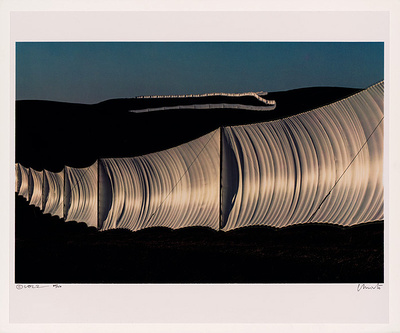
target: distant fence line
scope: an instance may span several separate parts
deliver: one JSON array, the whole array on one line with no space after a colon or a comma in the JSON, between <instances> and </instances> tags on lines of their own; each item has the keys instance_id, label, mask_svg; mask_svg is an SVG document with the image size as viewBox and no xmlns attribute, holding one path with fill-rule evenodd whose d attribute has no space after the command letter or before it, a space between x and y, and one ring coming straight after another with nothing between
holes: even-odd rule
<instances>
[{"instance_id":1,"label":"distant fence line","mask_svg":"<svg viewBox=\"0 0 400 333\"><path fill-rule=\"evenodd\" d=\"M220 104L196 104L188 105L168 106L152 108L141 109L135 110L131 110L128 112L139 113L143 113L147 112L160 111L190 109L198 110L217 109L236 109L252 111L270 111L275 109L275 102L268 105L262 106L258 106L238 104L218 103Z\"/></svg>"},{"instance_id":2,"label":"distant fence line","mask_svg":"<svg viewBox=\"0 0 400 333\"><path fill-rule=\"evenodd\" d=\"M267 105L271 105L276 103L273 101L267 100L261 97L260 95L267 95L267 92L248 92L244 93L217 93L195 94L173 95L156 95L142 96L138 96L137 98L142 99L146 99L169 98L187 98L210 97L219 96L230 97L248 97L246 96L254 97L258 100Z\"/></svg>"},{"instance_id":3,"label":"distant fence line","mask_svg":"<svg viewBox=\"0 0 400 333\"><path fill-rule=\"evenodd\" d=\"M384 82L380 83L340 101L284 119L248 125L222 127L195 140L163 151L136 157L99 159L92 165L86 168L74 168L66 166L61 172L55 173L47 170L39 171L16 164L15 188L17 193L46 213L60 217L67 221L84 222L101 230L116 228L126 228L134 231L151 227L166 227L175 229L192 226L200 226L226 231L248 226L264 225L278 228L301 223L330 223L347 226L383 219L383 106Z\"/></svg>"}]
</instances>

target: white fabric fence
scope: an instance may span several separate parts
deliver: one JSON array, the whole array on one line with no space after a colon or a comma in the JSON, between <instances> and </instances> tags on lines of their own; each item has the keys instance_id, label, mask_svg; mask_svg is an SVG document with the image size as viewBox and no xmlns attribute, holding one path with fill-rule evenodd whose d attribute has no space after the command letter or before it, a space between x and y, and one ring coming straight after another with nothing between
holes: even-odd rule
<instances>
[{"instance_id":1,"label":"white fabric fence","mask_svg":"<svg viewBox=\"0 0 400 333\"><path fill-rule=\"evenodd\" d=\"M353 96L329 105L280 120L248 125L221 128L188 143L163 151L137 157L100 159L88 168L72 168L67 166L59 173L27 169L17 162L15 170L17 193L47 213L72 221L84 222L101 230L116 228L126 228L134 231L150 227L166 227L175 229L192 226L200 226L226 231L242 227L258 225L281 227L308 222L331 223L347 226L383 219L383 81Z\"/></svg>"},{"instance_id":2,"label":"white fabric fence","mask_svg":"<svg viewBox=\"0 0 400 333\"><path fill-rule=\"evenodd\" d=\"M64 217L65 221L73 221L84 222L90 226L94 226L97 227L98 221L98 165L97 160L93 165L87 168L73 168L66 166L64 169L64 180L65 184L64 189Z\"/></svg>"},{"instance_id":3,"label":"white fabric fence","mask_svg":"<svg viewBox=\"0 0 400 333\"><path fill-rule=\"evenodd\" d=\"M21 177L17 180L18 188L18 195L22 196L23 197L27 200L29 201L29 169L25 167L18 163L17 164L18 171L16 176Z\"/></svg>"},{"instance_id":4,"label":"white fabric fence","mask_svg":"<svg viewBox=\"0 0 400 333\"><path fill-rule=\"evenodd\" d=\"M271 111L275 109L275 104L271 103L267 105L263 106L237 104L219 103L217 104L193 104L189 105L167 106L161 107L132 110L129 112L136 113L142 113L158 111L177 110L194 110L223 109L234 109L252 111Z\"/></svg>"},{"instance_id":5,"label":"white fabric fence","mask_svg":"<svg viewBox=\"0 0 400 333\"><path fill-rule=\"evenodd\" d=\"M64 204L64 170L58 173L54 173L46 170L44 170L43 187L43 211L45 214L49 214L60 217L60 218L64 218L63 206Z\"/></svg>"},{"instance_id":6,"label":"white fabric fence","mask_svg":"<svg viewBox=\"0 0 400 333\"><path fill-rule=\"evenodd\" d=\"M219 229L219 152L220 134L218 130L183 145L160 152L133 158L113 158L100 160L99 181L100 181L99 196L101 210L99 218L100 224L99 229L122 228L127 228L131 230L137 230L149 227L161 226L175 229L190 226L201 226Z\"/></svg>"},{"instance_id":7,"label":"white fabric fence","mask_svg":"<svg viewBox=\"0 0 400 333\"><path fill-rule=\"evenodd\" d=\"M29 168L28 187L28 199L32 205L33 205L42 209L42 193L43 175L43 171L37 171L31 168Z\"/></svg>"},{"instance_id":8,"label":"white fabric fence","mask_svg":"<svg viewBox=\"0 0 400 333\"><path fill-rule=\"evenodd\" d=\"M264 225L279 227L308 222L323 222L349 226L350 225L382 219L383 214L383 82L341 101L304 113L277 121L224 128L222 182L223 190L222 221L221 226L225 230L254 225Z\"/></svg>"}]
</instances>

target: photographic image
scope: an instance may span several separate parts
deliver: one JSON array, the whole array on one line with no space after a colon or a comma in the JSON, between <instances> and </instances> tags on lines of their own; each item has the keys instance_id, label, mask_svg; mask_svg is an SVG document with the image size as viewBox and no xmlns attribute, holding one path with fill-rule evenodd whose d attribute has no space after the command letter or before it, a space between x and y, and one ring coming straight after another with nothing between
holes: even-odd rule
<instances>
[{"instance_id":1,"label":"photographic image","mask_svg":"<svg viewBox=\"0 0 400 333\"><path fill-rule=\"evenodd\" d=\"M17 41L15 47L15 283L111 284L309 284L384 283L384 42L51 42Z\"/></svg>"}]
</instances>

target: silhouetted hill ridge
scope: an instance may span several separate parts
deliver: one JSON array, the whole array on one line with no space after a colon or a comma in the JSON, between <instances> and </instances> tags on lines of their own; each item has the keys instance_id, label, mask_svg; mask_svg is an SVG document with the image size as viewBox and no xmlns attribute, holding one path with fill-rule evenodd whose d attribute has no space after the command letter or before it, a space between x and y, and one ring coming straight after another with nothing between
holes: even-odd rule
<instances>
[{"instance_id":1,"label":"silhouetted hill ridge","mask_svg":"<svg viewBox=\"0 0 400 333\"><path fill-rule=\"evenodd\" d=\"M74 167L85 167L91 165L97 158L137 156L173 147L197 138L210 132L221 126L231 126L279 119L319 107L347 97L359 91L359 89L322 87L271 93L264 97L276 101L276 109L272 111L249 111L233 109L187 110L171 110L136 114L127 111L138 107L137 103L141 103L145 106L152 102L148 99L114 99L91 105L49 101L16 101L16 161L27 167L32 167L37 170L47 169L55 172L67 165ZM186 99L162 99L156 102L181 103ZM202 98L206 104L216 98Z\"/></svg>"}]
</instances>

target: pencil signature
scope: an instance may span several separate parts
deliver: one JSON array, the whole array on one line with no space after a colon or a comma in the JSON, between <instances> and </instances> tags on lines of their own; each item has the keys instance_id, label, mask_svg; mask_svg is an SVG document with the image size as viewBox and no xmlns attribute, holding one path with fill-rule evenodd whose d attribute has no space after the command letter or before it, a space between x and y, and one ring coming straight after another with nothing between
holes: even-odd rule
<instances>
[{"instance_id":1,"label":"pencil signature","mask_svg":"<svg viewBox=\"0 0 400 333\"><path fill-rule=\"evenodd\" d=\"M383 284L378 283L376 284L358 284L357 289L358 292L362 290L381 290L381 289L383 286Z\"/></svg>"}]
</instances>

